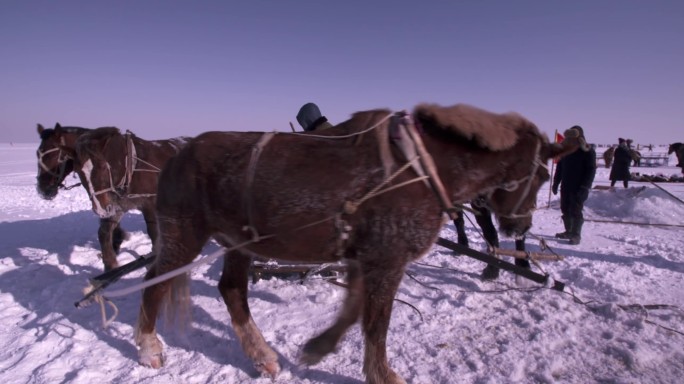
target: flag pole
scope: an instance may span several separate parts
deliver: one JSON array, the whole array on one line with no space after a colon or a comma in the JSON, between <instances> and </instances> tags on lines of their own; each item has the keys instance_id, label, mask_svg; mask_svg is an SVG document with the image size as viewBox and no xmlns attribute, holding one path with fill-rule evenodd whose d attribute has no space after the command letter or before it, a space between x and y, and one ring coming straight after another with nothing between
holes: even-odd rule
<instances>
[{"instance_id":1,"label":"flag pole","mask_svg":"<svg viewBox=\"0 0 684 384\"><path fill-rule=\"evenodd\" d=\"M550 174L550 186L548 196L547 205L546 209L550 208L550 203L552 191L552 188L554 173L555 160L552 157L551 162L552 162ZM554 133L554 142L557 142L558 134L558 130L556 129Z\"/></svg>"}]
</instances>

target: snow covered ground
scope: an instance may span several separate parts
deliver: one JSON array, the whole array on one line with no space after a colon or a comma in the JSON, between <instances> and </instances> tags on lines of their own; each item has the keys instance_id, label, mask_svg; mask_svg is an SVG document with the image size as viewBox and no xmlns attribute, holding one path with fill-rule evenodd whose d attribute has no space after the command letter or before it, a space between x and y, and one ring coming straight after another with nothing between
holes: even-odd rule
<instances>
[{"instance_id":1,"label":"snow covered ground","mask_svg":"<svg viewBox=\"0 0 684 384\"><path fill-rule=\"evenodd\" d=\"M422 259L411 265L398 293L388 338L388 350L391 366L410 383L677 383L684 375L684 204L651 183L631 183L630 189L592 190L586 206L582 243L574 247L552 238L562 227L556 195L549 200L548 184L540 191L532 234L544 239L555 253L565 256L565 261L541 263L545 272L567 285L564 293L532 284L532 288L520 288L509 272L493 283L478 279L483 263L436 246ZM120 312L111 325L104 330L99 307L74 308L88 279L102 271L96 233L98 223L82 187L62 192L52 201L41 200L35 190L37 144L0 144L0 346L0 380L4 383L270 383L271 379L259 378L242 352L229 325L229 317L216 288L221 261L192 270L193 326L184 334L160 326L166 354L166 367L156 370L139 366L132 335L141 294L113 299ZM283 370L275 383L362 383L362 337L356 325L340 344L337 352L311 368L298 366L298 352L304 342L331 324L345 291L317 277L300 282L295 279L261 280L250 286L250 303L256 323L279 355ZM122 224L131 233L118 260L125 263L152 250L140 213L128 213ZM466 221L472 248L486 249L475 226ZM631 169L644 173L677 174L673 157L669 167ZM662 182L661 187L684 201L684 184ZM142 271L134 272L110 288L116 289L140 282ZM595 184L606 186L609 169L599 168ZM442 237L456 240L450 223L441 232ZM529 238L528 250L539 250L539 239ZM502 246L513 249L513 239L503 239ZM214 252L217 245L207 244L204 255Z\"/></svg>"}]
</instances>

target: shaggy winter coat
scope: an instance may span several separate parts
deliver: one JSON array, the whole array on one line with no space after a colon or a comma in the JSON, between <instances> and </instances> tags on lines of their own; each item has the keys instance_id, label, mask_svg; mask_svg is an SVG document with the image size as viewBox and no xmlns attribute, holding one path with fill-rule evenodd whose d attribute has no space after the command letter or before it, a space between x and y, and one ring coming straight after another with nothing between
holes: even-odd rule
<instances>
[{"instance_id":1,"label":"shaggy winter coat","mask_svg":"<svg viewBox=\"0 0 684 384\"><path fill-rule=\"evenodd\" d=\"M630 166L632 159L629 150L626 145L619 145L616 149L614 153L614 159L609 178L611 181L616 180L630 180Z\"/></svg>"}]
</instances>

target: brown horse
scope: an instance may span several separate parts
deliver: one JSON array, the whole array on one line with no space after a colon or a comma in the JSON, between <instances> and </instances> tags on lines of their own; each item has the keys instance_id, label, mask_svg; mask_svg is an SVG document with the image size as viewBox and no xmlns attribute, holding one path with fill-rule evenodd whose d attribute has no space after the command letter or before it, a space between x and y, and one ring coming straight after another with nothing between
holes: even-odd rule
<instances>
[{"instance_id":1,"label":"brown horse","mask_svg":"<svg viewBox=\"0 0 684 384\"><path fill-rule=\"evenodd\" d=\"M465 203L481 194L486 196L491 210L499 216L501 230L507 233L525 232L530 226L539 188L549 177L546 161L576 150L578 143L572 140L553 145L533 124L516 114L499 115L462 105L446 108L422 104L410 116L383 110L361 111L337 126L309 134L282 134L255 132L207 132L195 138L175 157L170 160L160 177L157 207L160 234L157 258L144 279L158 278L163 281L144 289L136 331L140 364L157 368L163 366L162 345L156 334L156 321L163 302L188 305L187 295L169 301L172 292L185 292L186 279L163 280L161 275L191 263L211 237L227 248L219 289L231 317L233 327L243 349L260 373L274 377L280 370L276 353L269 347L252 319L247 299L249 265L252 256L294 261L323 262L345 260L348 266L348 293L335 324L303 346L302 363L315 364L332 351L347 329L360 319L365 339L364 372L368 383L404 383L388 364L385 344L395 294L407 264L425 254L435 242L452 202Z\"/></svg>"},{"instance_id":2,"label":"brown horse","mask_svg":"<svg viewBox=\"0 0 684 384\"><path fill-rule=\"evenodd\" d=\"M75 127L61 127L58 123L54 129L45 129L39 125L38 130L42 139L37 154L39 163L38 190L44 198L54 198L66 175L73 170L77 173L92 202L92 209L100 218L98 234L105 271L118 267L116 256L126 233L120 228L120 221L124 213L132 209L140 209L146 223L147 231L154 246L157 232L154 207L158 174L168 159L180 150L188 139L181 138L167 140L145 141L128 132L123 134L115 127L105 127L94 129Z\"/></svg>"},{"instance_id":3,"label":"brown horse","mask_svg":"<svg viewBox=\"0 0 684 384\"><path fill-rule=\"evenodd\" d=\"M670 145L668 149L668 155L675 153L678 161L678 165L677 163L676 166L680 167L682 171L683 174L684 172L684 144L680 142L677 142Z\"/></svg>"},{"instance_id":4,"label":"brown horse","mask_svg":"<svg viewBox=\"0 0 684 384\"><path fill-rule=\"evenodd\" d=\"M615 146L611 146L610 148L606 149L603 153L602 158L603 156L604 164L605 168L606 168L610 169L613 161L615 150Z\"/></svg>"}]
</instances>

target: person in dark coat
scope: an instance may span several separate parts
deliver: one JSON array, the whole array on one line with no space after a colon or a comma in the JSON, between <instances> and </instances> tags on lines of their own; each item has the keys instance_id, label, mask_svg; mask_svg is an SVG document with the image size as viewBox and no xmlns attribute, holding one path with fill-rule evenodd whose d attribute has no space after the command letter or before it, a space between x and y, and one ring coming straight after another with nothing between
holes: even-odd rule
<instances>
[{"instance_id":1,"label":"person in dark coat","mask_svg":"<svg viewBox=\"0 0 684 384\"><path fill-rule=\"evenodd\" d=\"M298 122L303 129L308 132L311 131L329 128L333 125L329 123L326 117L321 114L319 107L315 104L310 102L303 105L300 109L296 117Z\"/></svg>"},{"instance_id":2,"label":"person in dark coat","mask_svg":"<svg viewBox=\"0 0 684 384\"><path fill-rule=\"evenodd\" d=\"M579 137L581 144L576 151L564 157L559 161L553 178L552 189L553 194L556 195L560 185L560 205L565 231L556 234L556 238L569 239L570 244L579 244L581 240L581 230L584 222L583 213L584 204L588 197L596 172L596 152L591 146L587 145L583 129L577 125L565 131L565 137Z\"/></svg>"},{"instance_id":3,"label":"person in dark coat","mask_svg":"<svg viewBox=\"0 0 684 384\"><path fill-rule=\"evenodd\" d=\"M611 187L613 187L618 180L622 180L625 188L628 188L628 182L630 178L630 166L632 159L627 141L623 138L619 138L619 144L614 153L614 158L609 177L611 181Z\"/></svg>"}]
</instances>

